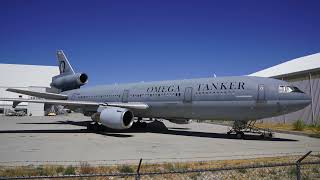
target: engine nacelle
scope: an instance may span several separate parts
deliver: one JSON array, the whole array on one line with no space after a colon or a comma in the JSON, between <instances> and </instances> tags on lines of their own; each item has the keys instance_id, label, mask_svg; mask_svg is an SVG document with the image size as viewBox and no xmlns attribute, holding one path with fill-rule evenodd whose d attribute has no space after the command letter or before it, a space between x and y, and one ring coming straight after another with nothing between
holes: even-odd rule
<instances>
[{"instance_id":1,"label":"engine nacelle","mask_svg":"<svg viewBox=\"0 0 320 180\"><path fill-rule=\"evenodd\" d=\"M59 75L52 78L52 82L50 85L55 88L62 90L60 91L65 91L75 89L81 88L80 87L88 82L88 76L84 73L75 73L77 74L63 75Z\"/></svg>"},{"instance_id":2,"label":"engine nacelle","mask_svg":"<svg viewBox=\"0 0 320 180\"><path fill-rule=\"evenodd\" d=\"M103 125L109 128L114 129L119 129L119 130L123 129L127 129L131 127L133 123L134 116L132 112L127 109L123 108L115 107L108 107L104 109L99 113L97 113L92 116L92 119L97 122L99 122Z\"/></svg>"}]
</instances>

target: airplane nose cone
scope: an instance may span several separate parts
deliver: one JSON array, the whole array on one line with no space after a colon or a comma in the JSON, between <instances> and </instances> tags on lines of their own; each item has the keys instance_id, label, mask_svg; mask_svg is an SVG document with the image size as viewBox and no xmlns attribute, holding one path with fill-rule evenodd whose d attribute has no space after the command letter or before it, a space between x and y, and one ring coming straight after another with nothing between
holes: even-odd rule
<instances>
[{"instance_id":1,"label":"airplane nose cone","mask_svg":"<svg viewBox=\"0 0 320 180\"><path fill-rule=\"evenodd\" d=\"M305 94L305 100L307 104L306 105L306 106L310 104L311 104L312 100L312 99L309 95Z\"/></svg>"},{"instance_id":2,"label":"airplane nose cone","mask_svg":"<svg viewBox=\"0 0 320 180\"><path fill-rule=\"evenodd\" d=\"M310 96L306 94L299 94L297 97L297 93L296 95L291 97L291 100L284 102L282 102L283 108L287 113L297 111L302 109L311 104L311 100L312 101Z\"/></svg>"}]
</instances>

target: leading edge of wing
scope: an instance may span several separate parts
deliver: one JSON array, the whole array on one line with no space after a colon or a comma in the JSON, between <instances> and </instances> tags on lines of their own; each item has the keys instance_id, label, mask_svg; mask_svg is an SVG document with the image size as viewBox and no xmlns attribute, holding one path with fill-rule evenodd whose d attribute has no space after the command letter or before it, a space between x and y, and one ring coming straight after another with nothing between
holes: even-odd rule
<instances>
[{"instance_id":1,"label":"leading edge of wing","mask_svg":"<svg viewBox=\"0 0 320 180\"><path fill-rule=\"evenodd\" d=\"M44 103L56 105L66 105L70 106L83 107L88 106L92 107L107 106L118 107L132 109L139 109L143 110L148 108L149 106L146 104L138 102L133 102L123 103L119 102L109 103L103 103L87 101L79 101L65 100L61 100L41 99L32 99L14 98L0 98L0 101L5 101L20 102L39 103Z\"/></svg>"}]
</instances>

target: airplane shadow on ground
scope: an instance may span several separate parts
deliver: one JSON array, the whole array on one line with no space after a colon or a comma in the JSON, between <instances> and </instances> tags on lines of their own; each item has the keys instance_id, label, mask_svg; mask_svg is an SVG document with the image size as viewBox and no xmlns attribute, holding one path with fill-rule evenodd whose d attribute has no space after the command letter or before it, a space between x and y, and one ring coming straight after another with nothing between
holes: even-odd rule
<instances>
[{"instance_id":1,"label":"airplane shadow on ground","mask_svg":"<svg viewBox=\"0 0 320 180\"><path fill-rule=\"evenodd\" d=\"M133 135L123 134L124 133L151 133L164 134L184 136L197 137L208 138L231 139L237 139L235 135L228 135L225 133L201 132L194 131L190 131L189 128L174 128L166 127L162 122L156 121L155 122L149 123L147 128L132 128L124 130L116 130L107 128L103 128L103 130L98 132L93 132L86 129L59 129L37 130L0 130L0 134L7 133L93 133L102 135L106 136L119 137L124 138L133 137ZM38 122L40 123L16 123L19 124L42 125L56 124L59 125L73 125L78 126L85 127L93 121L72 121L68 120L66 121L61 121L46 123ZM276 137L269 139L262 139L259 135L245 134L245 140L249 140L272 141L298 141L298 140L282 138L276 138Z\"/></svg>"}]
</instances>

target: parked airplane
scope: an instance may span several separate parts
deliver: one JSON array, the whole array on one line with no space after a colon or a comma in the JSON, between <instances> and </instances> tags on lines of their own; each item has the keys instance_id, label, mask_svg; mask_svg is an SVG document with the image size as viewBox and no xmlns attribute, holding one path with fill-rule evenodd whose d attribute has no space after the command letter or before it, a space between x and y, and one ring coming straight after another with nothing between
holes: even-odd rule
<instances>
[{"instance_id":1,"label":"parked airplane","mask_svg":"<svg viewBox=\"0 0 320 180\"><path fill-rule=\"evenodd\" d=\"M233 128L227 134L234 133L240 138L244 137L244 132L255 132L267 136L272 136L271 131L252 131L251 123L249 121L268 117L280 115L299 110L309 105L311 101L310 97L294 86L287 82L269 78L241 76L193 79L164 81L100 86L84 88L79 87L87 83L89 77L84 73L75 73L72 67L63 52L60 49L57 53L57 58L59 62L60 75L53 77L51 86L60 90L60 93L48 93L9 88L7 91L33 96L46 99L0 99L7 101L13 101L14 106L21 102L44 103L62 105L66 106L71 109L81 109L85 116L91 116L95 123L88 125L88 129L95 129L101 124L109 128L116 129L128 129L135 123L141 126L147 126L140 120L143 118L162 118L177 123L182 123L189 122L190 119L205 120L226 120L235 121ZM134 117L138 117L138 121L134 123Z\"/></svg>"}]
</instances>

